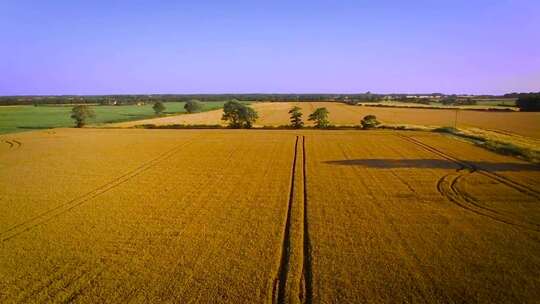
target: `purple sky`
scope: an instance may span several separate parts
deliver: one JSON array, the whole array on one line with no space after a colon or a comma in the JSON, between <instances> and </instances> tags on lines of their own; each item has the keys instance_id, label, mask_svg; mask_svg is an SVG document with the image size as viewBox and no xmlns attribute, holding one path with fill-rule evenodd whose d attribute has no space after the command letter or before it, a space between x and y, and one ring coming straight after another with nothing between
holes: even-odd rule
<instances>
[{"instance_id":1,"label":"purple sky","mask_svg":"<svg viewBox=\"0 0 540 304\"><path fill-rule=\"evenodd\" d=\"M400 92L486 93L496 94L514 91L540 91L540 0L368 1L328 1L310 0L282 1L134 1L2 0L0 6L0 95L51 94L196 93L288 92L307 93L327 92L344 93L372 91L381 93Z\"/></svg>"}]
</instances>

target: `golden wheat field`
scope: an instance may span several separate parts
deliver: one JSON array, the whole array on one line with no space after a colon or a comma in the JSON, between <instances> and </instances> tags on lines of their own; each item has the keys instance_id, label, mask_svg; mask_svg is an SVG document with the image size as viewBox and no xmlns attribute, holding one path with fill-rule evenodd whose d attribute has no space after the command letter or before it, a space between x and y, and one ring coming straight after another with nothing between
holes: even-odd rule
<instances>
[{"instance_id":1,"label":"golden wheat field","mask_svg":"<svg viewBox=\"0 0 540 304\"><path fill-rule=\"evenodd\" d=\"M454 126L457 111L445 109L418 109L410 108L353 106L335 102L261 102L250 105L260 114L255 126L274 126L287 125L289 121L288 110L293 106L301 107L307 125L312 125L307 119L308 115L315 109L319 107L326 107L329 111L329 121L335 125L358 125L363 117L370 114L374 115L385 124L403 124L433 126ZM526 136L537 140L540 139L540 112L498 112L459 110L457 115L457 126L461 128L479 128L496 133ZM221 120L221 110L200 113L174 116L113 124L116 127L130 127L143 124L167 125L172 124L224 124Z\"/></svg>"},{"instance_id":2,"label":"golden wheat field","mask_svg":"<svg viewBox=\"0 0 540 304\"><path fill-rule=\"evenodd\" d=\"M58 129L5 135L0 138L0 303L160 303L475 303L535 303L540 297L540 168L530 163L496 154L440 134L421 132L374 131L200 130L84 129Z\"/></svg>"}]
</instances>

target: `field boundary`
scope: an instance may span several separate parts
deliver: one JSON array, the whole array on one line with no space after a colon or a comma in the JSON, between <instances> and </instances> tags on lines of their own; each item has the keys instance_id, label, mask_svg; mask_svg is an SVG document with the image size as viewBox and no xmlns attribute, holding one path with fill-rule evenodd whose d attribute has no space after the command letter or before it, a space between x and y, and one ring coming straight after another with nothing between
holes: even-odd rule
<instances>
[{"instance_id":1,"label":"field boundary","mask_svg":"<svg viewBox=\"0 0 540 304\"><path fill-rule=\"evenodd\" d=\"M148 161L134 169L82 195L39 214L31 218L13 226L4 231L0 232L0 243L11 239L29 230L47 222L63 214L72 210L90 200L119 186L153 167L162 161L172 156L178 151L194 141L196 139L190 139L163 153L155 158Z\"/></svg>"}]
</instances>

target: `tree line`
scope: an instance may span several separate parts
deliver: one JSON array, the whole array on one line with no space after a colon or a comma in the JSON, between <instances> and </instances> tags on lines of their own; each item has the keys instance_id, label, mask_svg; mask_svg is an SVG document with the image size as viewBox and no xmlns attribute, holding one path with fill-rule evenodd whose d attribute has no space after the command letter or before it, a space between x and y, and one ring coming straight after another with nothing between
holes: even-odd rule
<instances>
[{"instance_id":1,"label":"tree line","mask_svg":"<svg viewBox=\"0 0 540 304\"><path fill-rule=\"evenodd\" d=\"M349 104L357 104L361 102L379 102L385 99L394 100L405 102L427 103L434 101L429 98L420 98L410 97L420 95L443 101L444 103L457 105L472 104L475 102L472 98L462 98L457 95L446 95L441 93L421 94L379 94L368 92L363 93L347 94L143 94L121 95L71 95L49 96L0 96L0 105L26 105L73 104L110 105L117 105L152 104L158 101L164 102L186 102L192 100L198 100L203 102L236 100L241 101L270 101L281 102L285 101L308 102L326 101L333 102L341 102ZM539 94L537 93L510 93L503 96L491 95L476 95L475 98L518 98L523 95L530 94Z\"/></svg>"},{"instance_id":2,"label":"tree line","mask_svg":"<svg viewBox=\"0 0 540 304\"><path fill-rule=\"evenodd\" d=\"M259 117L257 112L249 106L237 100L232 100L224 103L222 120L227 122L229 128L238 129L242 128L247 129L252 128L254 124ZM75 127L80 128L86 125L89 119L95 118L96 114L89 105L77 105L72 108L70 117L74 120ZM324 107L316 108L308 117L308 121L313 121L315 128L322 129L332 127L328 118L329 113L328 109ZM290 116L290 124L285 127L296 129L304 128L303 114L299 106L293 106L288 112ZM362 128L366 129L373 128L380 124L375 115L366 115L360 122ZM189 100L184 107L187 113L195 113L202 110L202 105L200 101L196 100ZM156 101L153 106L154 113L158 116L163 114L166 109L165 105L160 101Z\"/></svg>"},{"instance_id":3,"label":"tree line","mask_svg":"<svg viewBox=\"0 0 540 304\"><path fill-rule=\"evenodd\" d=\"M251 128L258 118L258 113L252 108L238 101L235 100L225 103L223 111L222 120L227 122L230 128ZM328 117L329 113L328 109L325 107L316 108L308 117L308 121L313 121L315 128L324 129L331 127L331 125ZM290 123L286 127L294 129L299 129L304 127L303 114L300 107L294 106L288 111ZM380 123L374 115L366 115L360 122L362 128L366 129L373 128L379 125Z\"/></svg>"},{"instance_id":4,"label":"tree line","mask_svg":"<svg viewBox=\"0 0 540 304\"><path fill-rule=\"evenodd\" d=\"M212 101L225 101L232 100L257 102L258 101L286 101L311 102L320 101L351 102L376 101L381 99L383 95L373 94L368 92L359 94L166 94L134 95L90 95L86 96L72 95L50 96L0 96L0 105L36 105L34 106L53 104L73 104L106 105L126 105L143 104L148 103L152 104L158 101L165 102L186 102L192 100L197 100L205 102Z\"/></svg>"},{"instance_id":5,"label":"tree line","mask_svg":"<svg viewBox=\"0 0 540 304\"><path fill-rule=\"evenodd\" d=\"M75 127L80 128L87 124L88 120L97 117L95 113L89 105L81 104L83 105L76 105L72 108L70 116L74 121ZM203 107L202 103L198 100L190 100L185 103L184 108L187 113L194 113L202 111ZM157 116L163 115L166 109L166 107L162 101L157 101L153 104L152 108L154 112Z\"/></svg>"}]
</instances>

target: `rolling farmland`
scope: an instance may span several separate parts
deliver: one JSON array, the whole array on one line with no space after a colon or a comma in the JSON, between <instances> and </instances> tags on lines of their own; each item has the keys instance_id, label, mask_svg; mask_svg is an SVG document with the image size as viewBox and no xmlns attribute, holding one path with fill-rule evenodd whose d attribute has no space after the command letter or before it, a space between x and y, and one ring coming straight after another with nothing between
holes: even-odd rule
<instances>
[{"instance_id":1,"label":"rolling farmland","mask_svg":"<svg viewBox=\"0 0 540 304\"><path fill-rule=\"evenodd\" d=\"M38 106L24 105L0 106L0 134L17 132L40 129L45 129L61 127L70 127L74 124L70 116L73 105L60 105L42 105ZM90 124L97 125L107 123L126 121L133 121L156 116L152 108L152 104L148 103L143 105L91 105L91 108L96 112L96 117L88 120ZM167 115L185 113L184 102L164 102L166 108L165 113ZM204 102L202 111L207 111L222 108L224 102Z\"/></svg>"},{"instance_id":2,"label":"rolling farmland","mask_svg":"<svg viewBox=\"0 0 540 304\"><path fill-rule=\"evenodd\" d=\"M158 130L57 129L0 136L0 303L52 302L118 302L325 303L367 302L374 303L425 302L534 302L540 299L540 170L539 166L490 152L435 133L382 131Z\"/></svg>"},{"instance_id":3,"label":"rolling farmland","mask_svg":"<svg viewBox=\"0 0 540 304\"><path fill-rule=\"evenodd\" d=\"M250 105L260 114L255 126L274 126L287 125L289 121L288 110L295 105L301 107L307 125L313 125L307 119L308 115L315 109L319 107L326 107L329 111L329 120L336 125L358 125L362 117L371 114L376 115L379 120L386 124L404 124L434 126L453 126L456 115L455 110L439 109L415 109L384 107L353 106L335 102L278 102L266 103L254 103ZM479 128L503 134L518 135L540 140L540 112L503 112L469 111L460 110L458 114L458 127ZM142 124L166 125L171 124L224 124L221 120L222 110L216 110L203 113L175 116L114 124L111 126L120 127L129 127Z\"/></svg>"}]
</instances>

